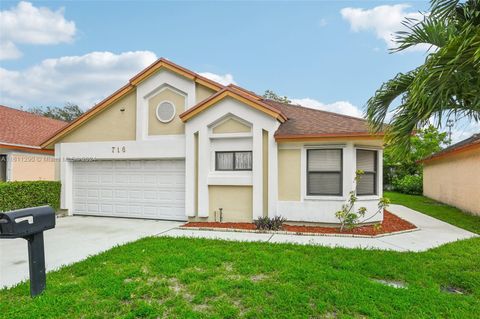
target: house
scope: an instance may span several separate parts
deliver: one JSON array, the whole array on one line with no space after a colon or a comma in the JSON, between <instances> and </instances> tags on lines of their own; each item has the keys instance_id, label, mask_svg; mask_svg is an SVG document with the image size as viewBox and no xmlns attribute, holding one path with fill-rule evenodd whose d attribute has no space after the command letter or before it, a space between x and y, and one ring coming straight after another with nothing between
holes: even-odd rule
<instances>
[{"instance_id":1,"label":"house","mask_svg":"<svg viewBox=\"0 0 480 319\"><path fill-rule=\"evenodd\" d=\"M0 182L5 181L23 181L46 180L54 180L54 158L52 150L44 149L40 147L41 142L66 125L66 122L59 121L23 111L0 105Z\"/></svg>"},{"instance_id":2,"label":"house","mask_svg":"<svg viewBox=\"0 0 480 319\"><path fill-rule=\"evenodd\" d=\"M456 207L470 213L480 215L480 133L473 135L469 138L452 145L440 151L423 160L423 191L425 196Z\"/></svg>"},{"instance_id":3,"label":"house","mask_svg":"<svg viewBox=\"0 0 480 319\"><path fill-rule=\"evenodd\" d=\"M368 208L369 223L382 220L383 212L377 213L378 200L382 195L382 135L371 135L364 120L357 118L264 99L252 92L235 85L224 86L162 58L131 78L129 82L76 120L43 142L42 147L55 150L55 157L61 159L59 171L62 184L61 206L72 214L200 221L221 221L249 222L263 216L282 215L290 221L332 224L339 222L334 216L354 188L355 171L360 168L366 172L357 189L359 198L358 205Z\"/></svg>"}]
</instances>

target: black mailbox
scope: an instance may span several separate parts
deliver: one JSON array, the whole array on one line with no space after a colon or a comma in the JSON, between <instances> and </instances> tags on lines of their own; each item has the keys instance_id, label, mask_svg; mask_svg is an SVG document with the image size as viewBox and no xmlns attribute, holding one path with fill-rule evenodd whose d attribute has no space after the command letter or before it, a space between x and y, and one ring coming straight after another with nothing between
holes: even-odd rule
<instances>
[{"instance_id":1,"label":"black mailbox","mask_svg":"<svg viewBox=\"0 0 480 319\"><path fill-rule=\"evenodd\" d=\"M29 267L30 279L30 291L32 297L38 295L45 289L46 283L45 262L44 249L43 231L54 228L55 226L55 211L49 206L36 207L16 210L10 212L0 213L0 238L25 238L28 242Z\"/></svg>"}]
</instances>

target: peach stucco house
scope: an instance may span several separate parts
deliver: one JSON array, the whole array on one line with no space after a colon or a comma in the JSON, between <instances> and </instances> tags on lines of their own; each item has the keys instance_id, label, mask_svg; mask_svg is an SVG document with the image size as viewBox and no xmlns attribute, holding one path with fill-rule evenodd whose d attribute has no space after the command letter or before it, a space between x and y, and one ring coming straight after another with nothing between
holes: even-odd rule
<instances>
[{"instance_id":1,"label":"peach stucco house","mask_svg":"<svg viewBox=\"0 0 480 319\"><path fill-rule=\"evenodd\" d=\"M65 126L67 123L0 105L0 181L23 181L46 180L54 180L55 176L55 169L53 151L42 149L39 144L46 138Z\"/></svg>"},{"instance_id":2,"label":"peach stucco house","mask_svg":"<svg viewBox=\"0 0 480 319\"><path fill-rule=\"evenodd\" d=\"M445 149L423 160L424 167L423 171L424 179L423 183L424 195L439 201L459 208L467 212L480 215L480 133L474 135L469 138L452 145Z\"/></svg>"},{"instance_id":3,"label":"peach stucco house","mask_svg":"<svg viewBox=\"0 0 480 319\"><path fill-rule=\"evenodd\" d=\"M382 162L383 134L370 134L366 121L362 119L269 100L236 85L222 85L165 59L160 59L131 79L122 87L64 128L44 141L42 147L54 151L62 185L61 208L68 210L68 214L193 221L214 221L247 222L263 217L283 216L290 221L309 223L336 224L335 212L342 208L351 191L356 189L359 205L366 208L369 222L381 222L384 212L378 210L378 202L382 195ZM366 171L358 186L354 181L356 169Z\"/></svg>"}]
</instances>

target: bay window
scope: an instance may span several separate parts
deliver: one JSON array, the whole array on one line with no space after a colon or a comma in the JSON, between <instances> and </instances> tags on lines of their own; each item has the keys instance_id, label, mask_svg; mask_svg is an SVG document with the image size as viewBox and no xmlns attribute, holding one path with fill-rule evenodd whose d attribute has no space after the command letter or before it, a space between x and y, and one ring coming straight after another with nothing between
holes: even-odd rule
<instances>
[{"instance_id":1,"label":"bay window","mask_svg":"<svg viewBox=\"0 0 480 319\"><path fill-rule=\"evenodd\" d=\"M342 149L309 149L307 152L307 195L324 195L341 196L343 195L342 184L343 177L342 170Z\"/></svg>"},{"instance_id":2,"label":"bay window","mask_svg":"<svg viewBox=\"0 0 480 319\"><path fill-rule=\"evenodd\" d=\"M356 170L361 170L365 173L360 177L360 179L357 183L356 191L357 195L377 195L377 157L378 159L377 151L369 150L360 150L360 149L356 151Z\"/></svg>"}]
</instances>

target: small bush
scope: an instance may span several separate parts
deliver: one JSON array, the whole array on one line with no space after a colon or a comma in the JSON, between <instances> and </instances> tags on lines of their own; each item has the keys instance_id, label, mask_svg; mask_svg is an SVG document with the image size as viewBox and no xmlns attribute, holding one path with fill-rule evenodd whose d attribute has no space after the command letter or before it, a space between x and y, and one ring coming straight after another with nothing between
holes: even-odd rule
<instances>
[{"instance_id":1,"label":"small bush","mask_svg":"<svg viewBox=\"0 0 480 319\"><path fill-rule=\"evenodd\" d=\"M263 230L281 230L283 227L283 223L287 220L281 216L277 216L272 218L266 217L261 217L258 219L254 221L255 227L256 225L256 229Z\"/></svg>"},{"instance_id":2,"label":"small bush","mask_svg":"<svg viewBox=\"0 0 480 319\"><path fill-rule=\"evenodd\" d=\"M423 177L420 175L407 175L400 179L398 179L393 181L393 186L394 190L405 194L417 195L421 195L423 192Z\"/></svg>"},{"instance_id":3,"label":"small bush","mask_svg":"<svg viewBox=\"0 0 480 319\"><path fill-rule=\"evenodd\" d=\"M61 184L57 181L22 181L20 182L0 182L0 211L5 211L38 206L48 205L57 210L60 206L60 196Z\"/></svg>"}]
</instances>

